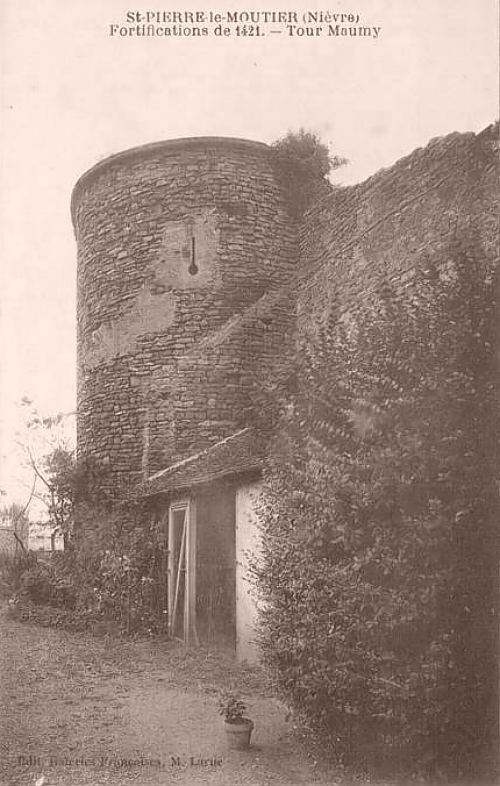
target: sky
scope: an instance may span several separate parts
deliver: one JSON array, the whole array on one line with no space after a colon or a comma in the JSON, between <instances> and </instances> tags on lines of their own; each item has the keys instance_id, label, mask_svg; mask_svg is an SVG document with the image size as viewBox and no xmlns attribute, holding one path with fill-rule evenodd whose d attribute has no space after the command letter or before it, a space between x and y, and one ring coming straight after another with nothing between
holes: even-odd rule
<instances>
[{"instance_id":1,"label":"sky","mask_svg":"<svg viewBox=\"0 0 500 786\"><path fill-rule=\"evenodd\" d=\"M237 5L195 0L191 3L135 6L124 0L2 0L0 7L0 212L1 306L0 425L3 503L26 497L26 482L15 441L24 417L18 402L25 395L34 401L40 413L74 412L76 393L76 251L69 211L71 191L78 177L98 160L128 147L163 139L201 135L234 136L270 142L301 127L316 132L334 153L347 157L352 163L337 174L343 184L358 182L437 136L456 131L479 131L498 118L498 5L496 0L359 0L352 4L276 0L266 7L253 0ZM223 13L248 10L351 13L360 20L346 26L371 28L372 36L327 36L328 23L322 25L321 35L303 36L281 24L261 25L262 36L237 36L234 23L229 37L216 37L210 24L208 37L146 37L110 35L110 26L126 27L126 12L197 10Z\"/></svg>"}]
</instances>

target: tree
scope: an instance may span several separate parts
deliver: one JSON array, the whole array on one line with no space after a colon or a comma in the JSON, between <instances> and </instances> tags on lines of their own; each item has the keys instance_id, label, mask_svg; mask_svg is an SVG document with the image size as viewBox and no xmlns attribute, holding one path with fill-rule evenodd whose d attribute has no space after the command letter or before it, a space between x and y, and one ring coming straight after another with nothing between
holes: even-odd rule
<instances>
[{"instance_id":1,"label":"tree","mask_svg":"<svg viewBox=\"0 0 500 786\"><path fill-rule=\"evenodd\" d=\"M58 413L51 416L40 414L30 398L24 397L20 403L24 413L24 425L22 431L18 436L18 444L22 451L24 464L31 474L29 495L24 507L27 513L35 500L42 504L54 533L63 535L66 545L72 528L74 495L78 474L74 446L73 413Z\"/></svg>"},{"instance_id":2,"label":"tree","mask_svg":"<svg viewBox=\"0 0 500 786\"><path fill-rule=\"evenodd\" d=\"M0 518L7 526L12 527L14 537L19 548L26 551L28 545L29 527L29 519L27 515L27 505L21 505L18 503L11 503L9 506L3 506L0 510Z\"/></svg>"},{"instance_id":3,"label":"tree","mask_svg":"<svg viewBox=\"0 0 500 786\"><path fill-rule=\"evenodd\" d=\"M275 167L282 182L289 202L292 215L298 218L311 205L313 201L328 191L332 187L327 178L330 173L348 163L345 158L331 154L327 145L322 143L318 135L302 128L297 132L289 132L272 144L273 159Z\"/></svg>"}]
</instances>

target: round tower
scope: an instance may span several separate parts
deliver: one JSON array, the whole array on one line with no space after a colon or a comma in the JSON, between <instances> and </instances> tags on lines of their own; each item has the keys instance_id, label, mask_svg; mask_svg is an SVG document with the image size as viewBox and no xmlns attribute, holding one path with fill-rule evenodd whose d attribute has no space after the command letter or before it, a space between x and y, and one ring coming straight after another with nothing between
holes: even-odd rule
<instances>
[{"instance_id":1,"label":"round tower","mask_svg":"<svg viewBox=\"0 0 500 786\"><path fill-rule=\"evenodd\" d=\"M261 143L231 138L193 138L161 142L127 150L99 162L79 179L73 191L71 209L78 251L78 453L109 467L106 484L118 495L161 468L227 435L242 424L236 391L242 382L241 356L232 370L230 351L224 353L225 374L213 374L214 353L203 354L204 342L215 345L220 334L267 292L284 284L295 264L296 254L292 223L273 167L270 148ZM204 404L204 385L211 380Z\"/></svg>"}]
</instances>

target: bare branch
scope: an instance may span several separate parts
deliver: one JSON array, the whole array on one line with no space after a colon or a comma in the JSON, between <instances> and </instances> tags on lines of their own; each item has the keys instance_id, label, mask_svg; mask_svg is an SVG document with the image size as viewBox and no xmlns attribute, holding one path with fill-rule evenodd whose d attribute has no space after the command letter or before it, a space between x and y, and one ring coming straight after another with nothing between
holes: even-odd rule
<instances>
[{"instance_id":1,"label":"bare branch","mask_svg":"<svg viewBox=\"0 0 500 786\"><path fill-rule=\"evenodd\" d=\"M29 444L26 448L28 453L30 461L30 465L35 473L37 477L39 477L48 489L48 490L52 492L52 486L50 483L41 472L38 467L31 451Z\"/></svg>"},{"instance_id":2,"label":"bare branch","mask_svg":"<svg viewBox=\"0 0 500 786\"><path fill-rule=\"evenodd\" d=\"M13 534L15 539L20 545L22 549L26 554L27 550L24 544L21 539L15 531L16 530L13 530Z\"/></svg>"},{"instance_id":3,"label":"bare branch","mask_svg":"<svg viewBox=\"0 0 500 786\"><path fill-rule=\"evenodd\" d=\"M35 497L36 481L36 475L34 478L29 496L25 504L17 514L14 519L14 527L20 519L25 515L33 498Z\"/></svg>"}]
</instances>

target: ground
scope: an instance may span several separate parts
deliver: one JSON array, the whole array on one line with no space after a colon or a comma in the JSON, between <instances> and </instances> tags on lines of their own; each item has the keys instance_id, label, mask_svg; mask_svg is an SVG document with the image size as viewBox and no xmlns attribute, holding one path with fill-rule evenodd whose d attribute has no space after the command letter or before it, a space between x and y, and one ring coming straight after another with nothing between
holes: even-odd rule
<instances>
[{"instance_id":1,"label":"ground","mask_svg":"<svg viewBox=\"0 0 500 786\"><path fill-rule=\"evenodd\" d=\"M1 613L0 679L3 709L0 730L1 757L0 786L24 785L67 786L133 783L164 786L168 784L226 786L290 786L297 784L345 784L345 780L318 762L296 737L284 706L271 697L259 670L237 666L230 656L206 650L186 651L182 645L160 640L126 641L114 637L72 633L8 619L5 611ZM240 690L256 725L249 752L227 751L222 721L217 713L218 692L223 687Z\"/></svg>"}]
</instances>

